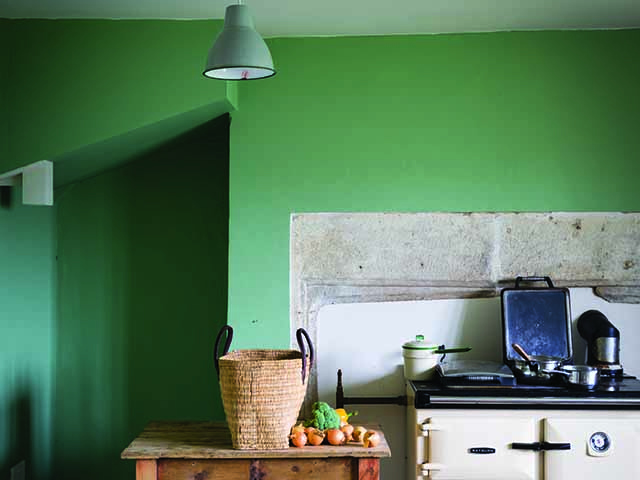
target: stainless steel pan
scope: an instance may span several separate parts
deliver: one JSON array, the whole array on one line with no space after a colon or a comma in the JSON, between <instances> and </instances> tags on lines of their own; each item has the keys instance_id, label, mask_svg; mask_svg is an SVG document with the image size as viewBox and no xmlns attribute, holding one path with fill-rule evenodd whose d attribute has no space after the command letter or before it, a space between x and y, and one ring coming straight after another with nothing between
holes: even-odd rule
<instances>
[{"instance_id":1,"label":"stainless steel pan","mask_svg":"<svg viewBox=\"0 0 640 480\"><path fill-rule=\"evenodd\" d=\"M598 384L599 380L599 368L583 365L564 365L551 370L542 370L542 372L553 376L558 375L563 376L566 383L570 385L591 389L595 388Z\"/></svg>"},{"instance_id":2,"label":"stainless steel pan","mask_svg":"<svg viewBox=\"0 0 640 480\"><path fill-rule=\"evenodd\" d=\"M547 372L556 370L563 363L563 358L543 355L529 355L522 346L514 342L512 345L513 350L521 356L524 360L514 360L514 367L523 375L527 377L534 377L542 379L551 379L552 375Z\"/></svg>"}]
</instances>

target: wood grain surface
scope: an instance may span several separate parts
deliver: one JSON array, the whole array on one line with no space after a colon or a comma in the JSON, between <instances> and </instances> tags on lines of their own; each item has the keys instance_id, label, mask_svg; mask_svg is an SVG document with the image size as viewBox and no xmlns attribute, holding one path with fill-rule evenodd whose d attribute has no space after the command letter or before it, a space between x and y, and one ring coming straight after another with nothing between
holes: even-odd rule
<instances>
[{"instance_id":1,"label":"wood grain surface","mask_svg":"<svg viewBox=\"0 0 640 480\"><path fill-rule=\"evenodd\" d=\"M250 460L243 459L237 460L228 459L208 460L186 460L172 459L159 461L158 470L158 480L183 480L188 479L201 480L231 480L238 479L249 480L249 466Z\"/></svg>"},{"instance_id":2,"label":"wood grain surface","mask_svg":"<svg viewBox=\"0 0 640 480\"><path fill-rule=\"evenodd\" d=\"M351 458L268 458L264 459L231 459L185 460L173 459L160 461L158 467L158 480L176 480L195 479L218 480L267 480L314 479L318 478L336 480L354 480L353 472L358 470L352 464L358 461ZM375 477L360 477L368 480Z\"/></svg>"},{"instance_id":3,"label":"wood grain surface","mask_svg":"<svg viewBox=\"0 0 640 480\"><path fill-rule=\"evenodd\" d=\"M383 441L375 448L365 448L362 444L352 443L341 446L322 445L318 446L293 447L277 450L237 450L232 448L229 430L224 422L151 422L143 431L121 454L122 459L199 459L255 459L278 458L321 458L340 457L363 458L382 458L391 456L391 452L383 433L379 425L363 425L368 429L377 430L381 435Z\"/></svg>"},{"instance_id":4,"label":"wood grain surface","mask_svg":"<svg viewBox=\"0 0 640 480\"><path fill-rule=\"evenodd\" d=\"M157 460L139 460L136 464L136 480L157 480Z\"/></svg>"},{"instance_id":5,"label":"wood grain surface","mask_svg":"<svg viewBox=\"0 0 640 480\"><path fill-rule=\"evenodd\" d=\"M380 465L378 459L370 458L359 458L358 473L358 480L378 480L380 471L379 470Z\"/></svg>"}]
</instances>

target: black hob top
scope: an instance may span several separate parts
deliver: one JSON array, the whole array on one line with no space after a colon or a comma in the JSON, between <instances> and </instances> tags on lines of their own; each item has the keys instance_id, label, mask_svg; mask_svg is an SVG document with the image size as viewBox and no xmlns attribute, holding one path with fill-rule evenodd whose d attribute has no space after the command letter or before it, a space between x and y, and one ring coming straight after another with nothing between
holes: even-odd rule
<instances>
[{"instance_id":1,"label":"black hob top","mask_svg":"<svg viewBox=\"0 0 640 480\"><path fill-rule=\"evenodd\" d=\"M539 408L591 408L640 409L640 380L627 375L621 379L601 379L599 384L593 391L574 386L558 385L536 385L519 383L512 386L487 385L443 386L439 381L408 381L415 394L415 408Z\"/></svg>"}]
</instances>

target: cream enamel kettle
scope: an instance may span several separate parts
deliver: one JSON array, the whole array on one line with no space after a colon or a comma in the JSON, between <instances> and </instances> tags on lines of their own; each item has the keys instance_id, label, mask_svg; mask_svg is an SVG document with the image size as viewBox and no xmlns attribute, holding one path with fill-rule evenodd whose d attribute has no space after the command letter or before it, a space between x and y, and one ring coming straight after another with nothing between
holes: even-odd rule
<instances>
[{"instance_id":1,"label":"cream enamel kettle","mask_svg":"<svg viewBox=\"0 0 640 480\"><path fill-rule=\"evenodd\" d=\"M436 368L446 353L459 353L471 351L471 347L459 347L445 348L445 345L437 345L431 342L425 341L423 335L416 335L415 340L404 343L402 347L403 351L404 365L404 375L407 380L430 380L434 378L436 373Z\"/></svg>"}]
</instances>

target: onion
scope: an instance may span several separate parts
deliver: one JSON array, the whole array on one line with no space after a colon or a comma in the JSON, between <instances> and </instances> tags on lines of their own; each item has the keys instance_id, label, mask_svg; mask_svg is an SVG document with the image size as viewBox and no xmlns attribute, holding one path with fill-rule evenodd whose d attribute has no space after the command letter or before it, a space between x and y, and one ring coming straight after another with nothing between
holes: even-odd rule
<instances>
[{"instance_id":1,"label":"onion","mask_svg":"<svg viewBox=\"0 0 640 480\"><path fill-rule=\"evenodd\" d=\"M299 447L303 447L307 442L307 437L304 432L299 431L289 436L291 440L291 441L294 446Z\"/></svg>"},{"instance_id":2,"label":"onion","mask_svg":"<svg viewBox=\"0 0 640 480\"><path fill-rule=\"evenodd\" d=\"M370 448L376 447L381 442L381 438L380 434L376 431L372 430L368 430L365 434L363 438L363 443L365 447Z\"/></svg>"},{"instance_id":3,"label":"onion","mask_svg":"<svg viewBox=\"0 0 640 480\"><path fill-rule=\"evenodd\" d=\"M328 440L330 444L336 446L343 445L345 442L345 435L341 430L337 429L328 429L326 433Z\"/></svg>"},{"instance_id":4,"label":"onion","mask_svg":"<svg viewBox=\"0 0 640 480\"><path fill-rule=\"evenodd\" d=\"M362 442L364 437L364 435L367 431L366 427L360 426L359 426L354 429L352 436L353 436L353 440L357 442Z\"/></svg>"},{"instance_id":5,"label":"onion","mask_svg":"<svg viewBox=\"0 0 640 480\"><path fill-rule=\"evenodd\" d=\"M344 433L346 442L352 441L354 429L353 425L347 424L343 426L342 426L340 430Z\"/></svg>"},{"instance_id":6,"label":"onion","mask_svg":"<svg viewBox=\"0 0 640 480\"><path fill-rule=\"evenodd\" d=\"M300 424L294 425L291 429L291 434L293 435L300 432L305 433L305 428L301 422Z\"/></svg>"},{"instance_id":7,"label":"onion","mask_svg":"<svg viewBox=\"0 0 640 480\"><path fill-rule=\"evenodd\" d=\"M316 429L312 427L308 427L306 432L308 439L309 444L316 446L321 445L325 438L325 435L323 431Z\"/></svg>"}]
</instances>

